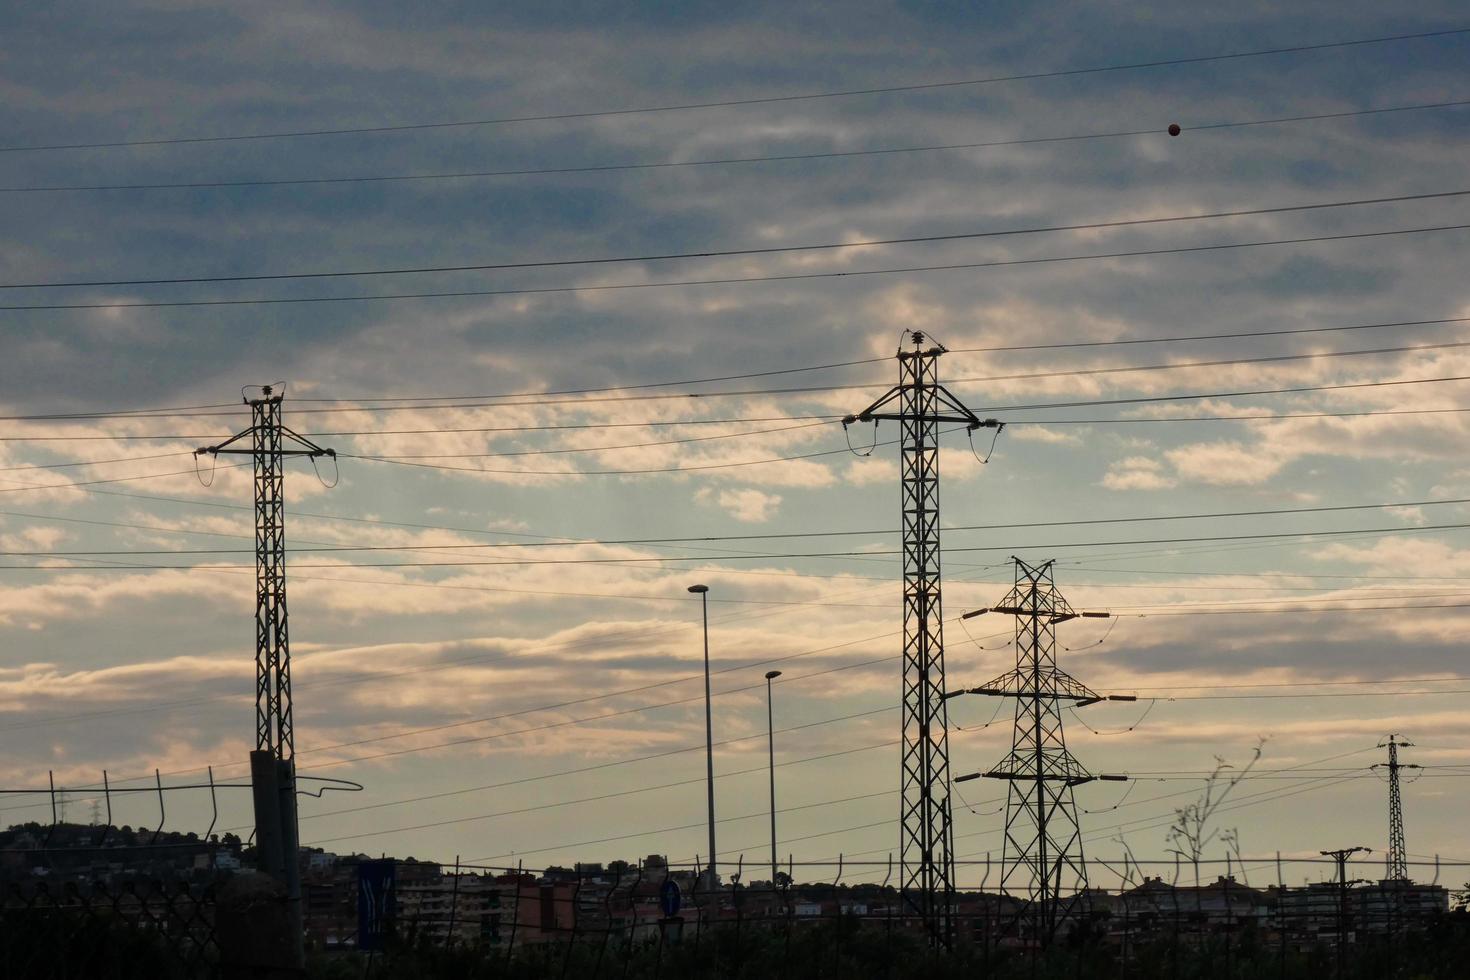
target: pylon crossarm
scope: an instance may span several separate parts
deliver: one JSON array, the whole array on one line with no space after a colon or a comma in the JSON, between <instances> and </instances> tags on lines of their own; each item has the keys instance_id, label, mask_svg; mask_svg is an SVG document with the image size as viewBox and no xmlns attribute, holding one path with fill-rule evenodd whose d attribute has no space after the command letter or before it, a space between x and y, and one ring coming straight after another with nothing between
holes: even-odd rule
<instances>
[{"instance_id":1,"label":"pylon crossarm","mask_svg":"<svg viewBox=\"0 0 1470 980\"><path fill-rule=\"evenodd\" d=\"M878 414L878 410L902 398L905 390L903 386L895 386L864 409L853 415L846 416L843 420L844 426L860 421L864 422L875 421L879 419L902 420L906 417L901 413L888 413Z\"/></svg>"},{"instance_id":2,"label":"pylon crossarm","mask_svg":"<svg viewBox=\"0 0 1470 980\"><path fill-rule=\"evenodd\" d=\"M254 434L253 426L236 434L225 441L214 446L201 447L194 452L196 456L207 454L215 456L222 454L234 454L249 455L253 454L254 449L229 449L225 448Z\"/></svg>"},{"instance_id":3,"label":"pylon crossarm","mask_svg":"<svg viewBox=\"0 0 1470 980\"><path fill-rule=\"evenodd\" d=\"M1111 778L1091 775L1072 775L1060 773L1042 773L1044 774L991 771L979 775L983 778L1029 782L1040 781L1061 783L1067 786L1078 786L1102 778Z\"/></svg>"},{"instance_id":4,"label":"pylon crossarm","mask_svg":"<svg viewBox=\"0 0 1470 980\"><path fill-rule=\"evenodd\" d=\"M335 450L322 447L281 424L279 428L283 437L289 438L299 444L303 448L297 449L283 449L279 452L284 456L293 456L308 455L314 457L326 456L335 457Z\"/></svg>"},{"instance_id":5,"label":"pylon crossarm","mask_svg":"<svg viewBox=\"0 0 1470 980\"><path fill-rule=\"evenodd\" d=\"M280 457L336 457L335 450L321 447L284 426L278 426L282 438L288 438L300 444L301 448L281 448L276 451ZM225 443L212 447L204 447L196 451L196 455L208 454L213 455L254 455L254 448L226 448L236 441L252 434L253 429L248 429L233 437Z\"/></svg>"},{"instance_id":6,"label":"pylon crossarm","mask_svg":"<svg viewBox=\"0 0 1470 980\"><path fill-rule=\"evenodd\" d=\"M965 424L971 429L986 428L998 428L1003 424L995 419L981 419L961 403L942 386L936 386L933 395L935 402L948 410L930 411L916 418L900 409L896 411L881 411L886 407L901 400L905 393L906 386L895 386L866 408L856 414L847 416L843 420L844 426L859 422L867 422L883 420L896 421L912 421Z\"/></svg>"},{"instance_id":7,"label":"pylon crossarm","mask_svg":"<svg viewBox=\"0 0 1470 980\"><path fill-rule=\"evenodd\" d=\"M935 400L954 414L948 417L941 415L935 417L937 421L966 422L972 429L984 427L999 427L1001 423L994 419L982 420L943 386L936 386L934 394Z\"/></svg>"},{"instance_id":8,"label":"pylon crossarm","mask_svg":"<svg viewBox=\"0 0 1470 980\"><path fill-rule=\"evenodd\" d=\"M1087 687L1063 671L1052 667L1046 667L1039 670L1013 670L979 687L958 690L954 696L965 693L989 696L1073 701L1082 706L1106 700L1137 700L1133 695L1110 696L1101 694Z\"/></svg>"}]
</instances>

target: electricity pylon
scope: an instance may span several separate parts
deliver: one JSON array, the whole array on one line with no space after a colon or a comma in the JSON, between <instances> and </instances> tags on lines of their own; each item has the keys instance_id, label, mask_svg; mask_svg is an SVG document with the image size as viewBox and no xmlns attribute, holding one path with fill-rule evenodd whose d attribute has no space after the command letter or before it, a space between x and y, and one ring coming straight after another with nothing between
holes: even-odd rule
<instances>
[{"instance_id":1,"label":"electricity pylon","mask_svg":"<svg viewBox=\"0 0 1470 980\"><path fill-rule=\"evenodd\" d=\"M1389 847L1387 855L1387 880L1401 882L1408 880L1406 851L1400 790L1399 772L1403 769L1420 769L1419 765L1399 763L1397 749L1404 747L1412 747L1413 743L1399 740L1400 736L1396 733L1388 735L1378 747L1388 749L1388 763L1376 764L1373 768L1387 769L1389 789Z\"/></svg>"},{"instance_id":2,"label":"electricity pylon","mask_svg":"<svg viewBox=\"0 0 1470 980\"><path fill-rule=\"evenodd\" d=\"M286 884L300 961L301 919L293 724L286 584L284 477L284 458L335 456L335 451L321 447L282 425L282 393L262 385L260 398L242 397L252 413L252 425L218 445L196 449L196 455L249 455L253 458L256 562L256 751L250 755L256 820L256 843L261 869Z\"/></svg>"},{"instance_id":3,"label":"electricity pylon","mask_svg":"<svg viewBox=\"0 0 1470 980\"><path fill-rule=\"evenodd\" d=\"M900 890L906 910L920 919L934 945L950 945L954 879L942 626L938 451L939 424L952 422L971 431L984 427L999 429L1002 424L993 419L982 420L937 381L937 360L946 348L936 343L926 348L926 335L915 330L906 336L913 349L898 349L900 382L862 411L844 418L844 427L860 421L894 420L900 423L903 538L904 624L902 703Z\"/></svg>"},{"instance_id":4,"label":"electricity pylon","mask_svg":"<svg viewBox=\"0 0 1470 980\"><path fill-rule=\"evenodd\" d=\"M1088 879L1074 795L1075 787L1094 780L1123 781L1126 775L1093 775L1068 751L1060 712L1067 701L1078 708L1106 700L1135 701L1135 696L1098 694L1056 666L1056 625L1077 618L1107 618L1110 613L1075 611L1053 584L1052 560L1035 567L1016 557L1013 589L994 607L965 614L965 618L989 612L1015 616L1016 667L980 687L954 693L1016 698L1012 750L991 770L959 777L959 782L981 777L1008 781L1008 789L1001 887L1003 893L1024 878L1028 901L1022 912L1031 940L1045 946L1084 895ZM1073 886L1070 900L1062 900L1064 878Z\"/></svg>"}]
</instances>

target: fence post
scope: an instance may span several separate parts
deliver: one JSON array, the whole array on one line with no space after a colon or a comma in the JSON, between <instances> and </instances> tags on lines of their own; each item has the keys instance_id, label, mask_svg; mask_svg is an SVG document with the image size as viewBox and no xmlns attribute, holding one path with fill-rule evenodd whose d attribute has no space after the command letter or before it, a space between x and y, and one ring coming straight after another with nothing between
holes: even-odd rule
<instances>
[{"instance_id":1,"label":"fence post","mask_svg":"<svg viewBox=\"0 0 1470 980\"><path fill-rule=\"evenodd\" d=\"M1287 902L1280 853L1276 851L1276 866L1278 882L1277 908L1278 914L1279 946L1279 974L1280 980L1285 980L1286 976L1287 942Z\"/></svg>"},{"instance_id":2,"label":"fence post","mask_svg":"<svg viewBox=\"0 0 1470 980\"><path fill-rule=\"evenodd\" d=\"M893 916L893 903L888 896L888 888L892 873L892 853L889 852L887 862L887 868L881 891L884 899L885 915L885 976L890 976L892 972L893 958L892 948ZM988 951L985 974L989 976ZM982 899L984 886L982 882Z\"/></svg>"},{"instance_id":3,"label":"fence post","mask_svg":"<svg viewBox=\"0 0 1470 980\"><path fill-rule=\"evenodd\" d=\"M734 961L733 965L734 975L739 976L743 957L742 952L743 907L745 899L741 881L743 874L743 852L739 857L737 864L737 870L732 877L732 901L736 914L736 924L733 957Z\"/></svg>"},{"instance_id":4,"label":"fence post","mask_svg":"<svg viewBox=\"0 0 1470 980\"><path fill-rule=\"evenodd\" d=\"M1178 891L1178 882L1180 871L1180 856L1176 850L1175 855L1175 872L1171 890L1173 910L1171 966L1171 976L1174 980L1178 980L1179 974L1180 940L1180 911Z\"/></svg>"},{"instance_id":5,"label":"fence post","mask_svg":"<svg viewBox=\"0 0 1470 980\"><path fill-rule=\"evenodd\" d=\"M571 959L577 936L580 919L578 904L582 886L583 872L581 864L575 864L576 882L570 902L570 913L572 917L572 925L564 958L561 976L563 980L567 977ZM553 884L553 915L555 915L555 884Z\"/></svg>"},{"instance_id":6,"label":"fence post","mask_svg":"<svg viewBox=\"0 0 1470 980\"><path fill-rule=\"evenodd\" d=\"M844 856L839 852L839 859L833 885L833 896L836 915L834 923L834 975L841 975L841 963L843 930L847 924L844 919L840 897L840 881L843 873L844 861ZM950 920L949 910L945 910L945 922Z\"/></svg>"},{"instance_id":7,"label":"fence post","mask_svg":"<svg viewBox=\"0 0 1470 980\"><path fill-rule=\"evenodd\" d=\"M1121 947L1121 970L1123 980L1127 980L1130 968L1129 959L1129 946L1131 935L1130 898L1128 887L1131 883L1131 872L1129 855L1126 849L1123 858L1123 865L1124 871L1120 876L1120 886L1119 897L1123 910L1123 933Z\"/></svg>"},{"instance_id":8,"label":"fence post","mask_svg":"<svg viewBox=\"0 0 1470 980\"><path fill-rule=\"evenodd\" d=\"M615 882L607 894L604 903L604 914L606 921L602 942L600 946L592 973L594 977L600 975L600 969L613 928L612 906L617 890L621 883L622 872L620 868L616 874Z\"/></svg>"},{"instance_id":9,"label":"fence post","mask_svg":"<svg viewBox=\"0 0 1470 980\"><path fill-rule=\"evenodd\" d=\"M508 967L513 955L516 934L518 927L520 902L522 887L523 861L518 860L514 881L515 885L515 901L513 907L511 927L506 949L506 963Z\"/></svg>"},{"instance_id":10,"label":"fence post","mask_svg":"<svg viewBox=\"0 0 1470 980\"><path fill-rule=\"evenodd\" d=\"M639 918L636 904L644 870L642 858L637 866L637 875L628 896L629 914L631 921L624 950L624 962L622 977L626 980L630 966L638 931Z\"/></svg>"},{"instance_id":11,"label":"fence post","mask_svg":"<svg viewBox=\"0 0 1470 980\"><path fill-rule=\"evenodd\" d=\"M785 977L789 960L791 934L794 923L794 911L791 901L790 892L794 879L794 862L793 857L789 852L788 859L787 879L782 888L782 895L785 918L785 924L782 961L782 976Z\"/></svg>"},{"instance_id":12,"label":"fence post","mask_svg":"<svg viewBox=\"0 0 1470 980\"><path fill-rule=\"evenodd\" d=\"M452 949L454 938L454 933L457 922L457 900L459 887L460 867L460 855L456 855L452 881L449 914L445 940L445 951Z\"/></svg>"},{"instance_id":13,"label":"fence post","mask_svg":"<svg viewBox=\"0 0 1470 980\"><path fill-rule=\"evenodd\" d=\"M662 962L662 955L665 943L668 924L661 914L654 976L656 980L661 976ZM670 877L670 867L665 863L663 881L660 886L660 896L662 896L663 888L667 883Z\"/></svg>"},{"instance_id":14,"label":"fence post","mask_svg":"<svg viewBox=\"0 0 1470 980\"><path fill-rule=\"evenodd\" d=\"M1227 873L1222 890L1226 916L1225 929L1225 964L1227 977L1232 976L1231 968L1232 956L1232 934L1234 923L1233 907L1231 903L1229 884L1233 874L1231 857L1227 851L1226 858L1226 867Z\"/></svg>"},{"instance_id":15,"label":"fence post","mask_svg":"<svg viewBox=\"0 0 1470 980\"><path fill-rule=\"evenodd\" d=\"M691 900L695 910L696 926L694 950L695 961L700 961L700 953L702 934L702 928L704 916L703 904L700 900L700 883L702 879L702 871L697 854L695 860L695 875L691 892Z\"/></svg>"}]
</instances>

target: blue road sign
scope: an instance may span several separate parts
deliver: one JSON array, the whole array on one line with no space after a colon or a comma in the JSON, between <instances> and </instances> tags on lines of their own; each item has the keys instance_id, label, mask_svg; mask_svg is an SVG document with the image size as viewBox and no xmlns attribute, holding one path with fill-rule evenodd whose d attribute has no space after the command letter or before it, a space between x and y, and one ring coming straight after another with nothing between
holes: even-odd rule
<instances>
[{"instance_id":1,"label":"blue road sign","mask_svg":"<svg viewBox=\"0 0 1470 980\"><path fill-rule=\"evenodd\" d=\"M384 950L387 936L391 933L396 910L396 863L392 860L372 860L358 863L358 949L367 951Z\"/></svg>"},{"instance_id":2,"label":"blue road sign","mask_svg":"<svg viewBox=\"0 0 1470 980\"><path fill-rule=\"evenodd\" d=\"M678 883L666 877L660 888L660 902L662 911L665 918L671 918L677 914L681 908L682 896Z\"/></svg>"}]
</instances>

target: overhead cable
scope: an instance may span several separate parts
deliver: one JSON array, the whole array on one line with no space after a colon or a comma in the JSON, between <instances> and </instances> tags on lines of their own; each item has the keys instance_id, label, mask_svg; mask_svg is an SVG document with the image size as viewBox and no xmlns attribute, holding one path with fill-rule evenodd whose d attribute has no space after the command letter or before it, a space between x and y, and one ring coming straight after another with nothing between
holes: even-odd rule
<instances>
[{"instance_id":1,"label":"overhead cable","mask_svg":"<svg viewBox=\"0 0 1470 980\"><path fill-rule=\"evenodd\" d=\"M13 153L140 146L150 146L389 133L555 121L784 103L969 87L1010 82L1091 75L1180 66L1460 36L1470 32L1470 26L1427 31L1173 58L897 85L611 109L581 110L448 121L271 131L246 134L194 135L106 141L83 141L43 144L14 144L0 147L0 151Z\"/></svg>"},{"instance_id":2,"label":"overhead cable","mask_svg":"<svg viewBox=\"0 0 1470 980\"><path fill-rule=\"evenodd\" d=\"M431 266L383 267L373 269L120 279L35 281L0 283L0 289L38 289L197 284L370 277L575 267L682 260L770 255L914 244L927 244L1074 231L1111 229L1219 219L1458 198L1470 195L1470 188L1446 191L1188 214L1021 228L810 244L592 257Z\"/></svg>"},{"instance_id":3,"label":"overhead cable","mask_svg":"<svg viewBox=\"0 0 1470 980\"><path fill-rule=\"evenodd\" d=\"M1377 231L1136 250L867 269L738 276L714 278L471 290L458 290L328 296L223 298L190 300L116 301L0 305L0 311L16 312L103 309L141 309L316 304L447 298L470 298L603 292L720 285L739 285L766 282L790 282L1013 267L1182 254L1211 253L1252 248L1374 239L1465 230L1470 224L1447 224Z\"/></svg>"},{"instance_id":4,"label":"overhead cable","mask_svg":"<svg viewBox=\"0 0 1470 980\"><path fill-rule=\"evenodd\" d=\"M1148 128L952 143L741 156L693 160L648 161L625 163L529 167L511 169L332 176L304 176L246 179L215 178L180 181L0 186L0 194L23 194L177 190L207 190L427 182L542 176L584 175L842 159L1104 140L1142 136L1163 136L1166 131L1159 126ZM1183 128L1193 134L1257 127L1469 106L1470 100L1447 101L1209 123L1183 122Z\"/></svg>"}]
</instances>

